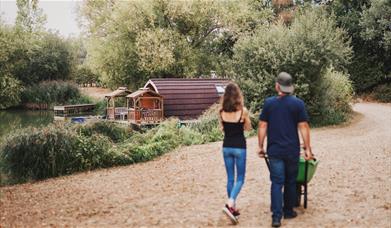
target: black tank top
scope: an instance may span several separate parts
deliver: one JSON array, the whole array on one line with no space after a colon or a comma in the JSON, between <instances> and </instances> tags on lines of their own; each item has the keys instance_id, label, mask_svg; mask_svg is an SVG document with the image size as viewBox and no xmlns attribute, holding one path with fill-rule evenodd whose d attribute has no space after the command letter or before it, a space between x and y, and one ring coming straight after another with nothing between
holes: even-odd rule
<instances>
[{"instance_id":1,"label":"black tank top","mask_svg":"<svg viewBox=\"0 0 391 228\"><path fill-rule=\"evenodd\" d=\"M242 118L243 110L242 111L240 117L238 121L239 122L228 122L224 121L222 117L221 112L220 113L221 118L224 130L224 136L223 147L242 148L246 149L246 142L244 134L244 122L240 122Z\"/></svg>"}]
</instances>

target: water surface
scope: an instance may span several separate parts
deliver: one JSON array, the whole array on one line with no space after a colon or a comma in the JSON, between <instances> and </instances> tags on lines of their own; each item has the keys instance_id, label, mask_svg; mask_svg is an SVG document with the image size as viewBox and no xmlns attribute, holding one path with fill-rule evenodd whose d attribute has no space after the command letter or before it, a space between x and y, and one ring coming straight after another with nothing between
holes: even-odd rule
<instances>
[{"instance_id":1,"label":"water surface","mask_svg":"<svg viewBox=\"0 0 391 228\"><path fill-rule=\"evenodd\" d=\"M8 134L17 129L24 128L30 126L38 127L41 126L46 126L54 121L54 115L53 111L40 111L18 110L6 110L4 111L0 111L0 138Z\"/></svg>"}]
</instances>

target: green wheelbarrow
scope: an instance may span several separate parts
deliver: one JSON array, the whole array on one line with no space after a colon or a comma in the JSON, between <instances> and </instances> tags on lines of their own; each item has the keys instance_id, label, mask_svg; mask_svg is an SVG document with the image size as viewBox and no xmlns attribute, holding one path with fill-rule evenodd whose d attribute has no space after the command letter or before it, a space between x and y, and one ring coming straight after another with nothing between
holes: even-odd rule
<instances>
[{"instance_id":1,"label":"green wheelbarrow","mask_svg":"<svg viewBox=\"0 0 391 228\"><path fill-rule=\"evenodd\" d=\"M304 200L304 208L307 208L308 192L308 183L310 182L314 175L316 171L319 161L314 158L315 159L307 161L302 157L301 156L299 162L298 175L295 182L297 182L296 187L297 196L296 201L296 206L299 207L301 203L301 196L303 196ZM270 173L270 165L268 156L267 155L264 158Z\"/></svg>"}]
</instances>

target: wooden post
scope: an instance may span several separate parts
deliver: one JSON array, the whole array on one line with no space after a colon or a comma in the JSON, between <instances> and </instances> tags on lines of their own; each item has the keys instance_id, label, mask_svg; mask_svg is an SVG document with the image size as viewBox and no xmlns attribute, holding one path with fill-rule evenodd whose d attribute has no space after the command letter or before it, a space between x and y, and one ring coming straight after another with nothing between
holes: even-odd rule
<instances>
[{"instance_id":1,"label":"wooden post","mask_svg":"<svg viewBox=\"0 0 391 228\"><path fill-rule=\"evenodd\" d=\"M113 120L115 120L115 113L116 115L115 110L115 97L112 98L113 102Z\"/></svg>"},{"instance_id":2,"label":"wooden post","mask_svg":"<svg viewBox=\"0 0 391 228\"><path fill-rule=\"evenodd\" d=\"M161 108L161 120L165 119L164 118L164 99L162 98L160 98L161 104L160 102Z\"/></svg>"},{"instance_id":3,"label":"wooden post","mask_svg":"<svg viewBox=\"0 0 391 228\"><path fill-rule=\"evenodd\" d=\"M110 115L109 117L110 114L109 109L110 98L107 99L106 110L106 119L110 119Z\"/></svg>"}]
</instances>

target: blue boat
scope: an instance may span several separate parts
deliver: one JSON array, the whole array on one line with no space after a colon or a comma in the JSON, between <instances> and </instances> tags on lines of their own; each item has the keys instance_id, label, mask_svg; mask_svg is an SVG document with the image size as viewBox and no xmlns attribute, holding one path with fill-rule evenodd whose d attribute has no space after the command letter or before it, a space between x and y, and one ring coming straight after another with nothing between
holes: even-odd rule
<instances>
[{"instance_id":1,"label":"blue boat","mask_svg":"<svg viewBox=\"0 0 391 228\"><path fill-rule=\"evenodd\" d=\"M72 119L71 117L71 122L74 123L83 123L87 120L86 119L85 117L73 117Z\"/></svg>"}]
</instances>

